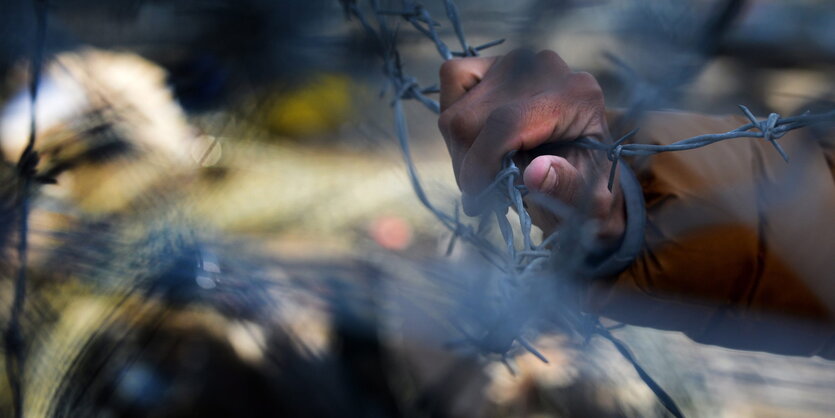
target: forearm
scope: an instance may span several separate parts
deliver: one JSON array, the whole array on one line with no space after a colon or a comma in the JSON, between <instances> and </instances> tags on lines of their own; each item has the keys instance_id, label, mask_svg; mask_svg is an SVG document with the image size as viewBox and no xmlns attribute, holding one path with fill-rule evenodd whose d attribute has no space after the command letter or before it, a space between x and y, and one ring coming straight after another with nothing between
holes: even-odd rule
<instances>
[{"instance_id":1,"label":"forearm","mask_svg":"<svg viewBox=\"0 0 835 418\"><path fill-rule=\"evenodd\" d=\"M640 180L647 208L644 250L619 276L595 281L589 291L588 307L593 312L634 324L684 331L696 340L731 346L808 355L821 352L831 336L832 313L835 302L835 228L828 218L835 212L835 188L831 171L820 145L798 134L789 134L780 141L793 158L788 165L762 140L741 139L717 143L703 149L670 153L630 161ZM681 113L659 112L648 115L635 142L662 144L705 133L725 132L745 124L744 119L710 117ZM802 346L789 348L769 347L778 328L799 334L792 339Z\"/></svg>"}]
</instances>

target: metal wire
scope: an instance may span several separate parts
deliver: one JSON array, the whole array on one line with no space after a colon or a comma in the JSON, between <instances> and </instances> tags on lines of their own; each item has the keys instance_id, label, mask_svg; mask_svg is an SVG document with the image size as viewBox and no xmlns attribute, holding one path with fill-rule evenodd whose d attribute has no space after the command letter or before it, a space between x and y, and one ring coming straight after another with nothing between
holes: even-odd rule
<instances>
[{"instance_id":1,"label":"metal wire","mask_svg":"<svg viewBox=\"0 0 835 418\"><path fill-rule=\"evenodd\" d=\"M512 153L504 158L503 166L492 182L476 200L485 212L493 214L505 247L499 249L462 221L457 204L453 215L447 214L432 203L425 192L414 164L409 147L409 135L402 102L411 99L417 100L434 113L440 113L439 104L426 95L437 91L436 87L422 88L417 80L404 72L396 46L396 33L391 30L385 18L393 16L402 18L433 42L441 58L477 56L479 51L504 42L499 40L475 47L468 46L457 8L452 0L443 0L447 16L461 47L461 51L452 51L441 39L436 28L440 24L431 17L426 8L409 0L402 0L398 10L382 10L377 0L369 0L368 6L377 23L376 27L371 24L356 0L341 0L348 15L356 18L370 37L379 44L379 53L383 63L383 72L392 91L395 130L413 188L419 200L453 235L447 253L459 238L469 243L506 276L506 282L517 284L545 272L555 258L555 242L561 235L578 237L581 241L594 234L582 233L583 217L574 209L556 202L549 202L549 207L564 219L573 219L575 224L564 227L575 230L562 230L536 245L531 237L532 221L523 203L527 190L519 184L521 172L514 162ZM580 138L567 145L603 152L612 163L607 186L611 190L622 157L652 155L665 152L690 150L737 138L760 138L769 142L788 163L789 157L777 141L788 132L817 123L835 121L835 112L803 115L785 118L773 113L765 120L758 120L746 106L739 106L751 122L729 132L696 136L665 145L627 143L638 131L632 131L612 143L606 143L590 138ZM611 342L636 371L670 413L677 417L683 415L673 400L640 366L622 341L617 339L595 319L583 313L562 311L577 328L585 328L588 335L600 335ZM501 332L509 341L487 341L467 336L467 340L490 351L497 346L507 351L514 339L523 347L545 360L535 349L520 336L525 321L518 321L516 332ZM577 272L576 261L586 254L575 253L557 258L568 263L552 273L556 277ZM510 208L518 214L522 246L517 249L513 228L507 214ZM643 205L642 196L626 196L633 206L637 200ZM641 194L639 185L628 193ZM544 145L539 151L545 154L549 145Z\"/></svg>"},{"instance_id":2,"label":"metal wire","mask_svg":"<svg viewBox=\"0 0 835 418\"><path fill-rule=\"evenodd\" d=\"M527 189L519 184L521 172L510 153L503 159L502 168L491 183L477 199L498 228L502 238L502 245L496 245L481 233L481 229L467 224L460 215L459 205L451 215L437 207L425 192L411 154L408 127L403 108L403 101L415 100L434 113L440 113L440 105L428 95L439 92L436 85L425 87L404 71L397 48L397 28L390 27L390 18L402 19L432 42L442 59L477 56L479 52L504 42L498 39L475 47L467 42L457 7L452 0L443 0L443 6L460 48L454 51L443 41L438 29L441 25L423 6L410 0L400 0L398 9L383 9L377 0L369 0L364 8L356 0L340 0L348 16L355 18L369 37L374 41L383 64L382 71L386 78L386 92L390 92L395 130L412 186L419 200L452 234L448 253L458 240L469 243L505 276L501 283L506 306L520 306L535 292L537 279L546 276L559 280L577 275L592 245L593 225L583 212L558 202L549 202L549 208L562 218L570 220L560 231L537 243L532 237L532 220L524 205ZM12 389L15 417L23 416L24 343L21 321L26 301L29 200L34 184L39 181L35 171L38 161L36 142L36 106L44 52L47 18L46 0L33 0L37 19L35 43L31 64L30 97L30 133L27 145L17 163L20 182L19 207L18 273L14 283L14 294L8 325L4 335L6 351L6 373ZM835 112L814 115L808 114L785 118L773 113L766 120L758 120L746 107L740 106L750 123L728 132L684 139L668 145L627 144L636 132L632 132L609 144L589 138L579 138L569 145L603 152L613 164L608 181L611 189L617 168L626 169L620 161L623 157L652 155L664 152L681 151L704 147L717 142L739 138L762 139L771 143L785 160L790 159L778 142L787 132L814 124L835 121ZM609 340L632 365L665 407L675 416L682 415L672 398L641 368L626 346L616 338L593 317L565 307L559 307L560 319L585 332L586 336L599 335ZM505 355L515 342L544 361L545 357L520 335L536 313L527 309L523 314L510 315L509 319L480 337L468 337L468 341L484 352ZM519 224L515 229L508 214L511 209L518 215ZM631 189L627 198L634 205L640 190ZM563 241L582 245L559 245ZM484 215L482 224L490 220Z\"/></svg>"},{"instance_id":3,"label":"metal wire","mask_svg":"<svg viewBox=\"0 0 835 418\"><path fill-rule=\"evenodd\" d=\"M45 0L34 0L33 3L36 20L35 36L30 71L29 93L30 97L30 130L27 144L17 163L17 170L19 181L18 201L19 213L18 243L17 247L18 261L18 272L14 284L14 294L8 324L4 334L6 373L10 386L15 417L22 417L24 400L23 384L25 364L25 343L21 326L21 318L24 311L26 296L28 254L28 237L30 204L29 200L33 184L36 180L36 168L39 158L34 148L36 140L37 130L36 106L45 46L47 19L47 5Z\"/></svg>"}]
</instances>

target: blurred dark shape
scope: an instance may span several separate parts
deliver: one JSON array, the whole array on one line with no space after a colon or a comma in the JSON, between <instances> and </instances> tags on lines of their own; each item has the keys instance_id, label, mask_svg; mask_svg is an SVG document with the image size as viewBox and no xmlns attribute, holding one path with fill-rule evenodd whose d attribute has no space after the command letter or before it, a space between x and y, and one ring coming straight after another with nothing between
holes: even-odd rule
<instances>
[{"instance_id":1,"label":"blurred dark shape","mask_svg":"<svg viewBox=\"0 0 835 418\"><path fill-rule=\"evenodd\" d=\"M88 45L109 49L125 49L139 53L164 66L171 74L170 81L183 104L189 109L199 110L220 105L226 100L248 94L277 80L303 79L310 68L342 68L341 57L345 56L344 42L330 35L341 21L336 3L325 0L297 0L279 1L257 0L222 0L209 2L189 0L152 1L124 0L109 2L94 0L60 0L48 3L50 23L47 32L47 52L56 52ZM32 4L26 0L9 0L0 5L0 72L5 72L15 63L30 56L33 45L34 15Z\"/></svg>"},{"instance_id":2,"label":"blurred dark shape","mask_svg":"<svg viewBox=\"0 0 835 418\"><path fill-rule=\"evenodd\" d=\"M12 66L21 60L30 57L34 46L35 26L35 14L31 2L24 0L10 0L0 2L0 76L5 81ZM18 86L11 86L4 82L0 91L0 98L4 98L10 93L9 89L16 89Z\"/></svg>"},{"instance_id":3,"label":"blurred dark shape","mask_svg":"<svg viewBox=\"0 0 835 418\"><path fill-rule=\"evenodd\" d=\"M28 357L38 367L27 376L32 382L27 393L33 411L47 411L49 416L94 416L109 415L131 417L241 416L380 417L399 416L399 406L405 399L390 382L399 371L388 367L379 335L377 287L384 278L380 270L364 262L291 264L261 253L253 245L213 243L197 237L181 220L157 214L155 222L114 219L79 226L60 235L50 259L38 267L37 288L62 315L47 316L30 301L26 325L27 341L37 341ZM312 347L301 333L314 332L294 324L307 320L293 306L320 312L334 325L326 346ZM290 316L280 317L277 312L287 308Z\"/></svg>"},{"instance_id":4,"label":"blurred dark shape","mask_svg":"<svg viewBox=\"0 0 835 418\"><path fill-rule=\"evenodd\" d=\"M147 293L151 297L160 297L172 306L180 306L195 300L201 288L198 284L198 276L201 264L201 256L200 251L194 243L180 243L179 248L173 248L165 249L166 259L162 261L163 270L158 274L150 278Z\"/></svg>"},{"instance_id":5,"label":"blurred dark shape","mask_svg":"<svg viewBox=\"0 0 835 418\"><path fill-rule=\"evenodd\" d=\"M14 166L4 161L0 161L0 259L6 260L10 260L12 255L10 245L13 239L17 217L19 180L17 177ZM7 273L6 269L10 267L6 261L0 263L0 270L3 274Z\"/></svg>"},{"instance_id":6,"label":"blurred dark shape","mask_svg":"<svg viewBox=\"0 0 835 418\"><path fill-rule=\"evenodd\" d=\"M293 268L275 260L256 260L254 248L215 244L190 232L198 228L166 211L170 208L156 201L127 216L120 212L61 234L54 257L45 262L36 285L45 294L51 285L56 310L78 295L59 286L79 286L118 308L122 313L106 319L112 322L90 334L57 342L75 350L67 362L48 357L37 359L46 368L72 364L72 372L57 377L63 392L40 401L53 403L58 415L175 416L397 416L409 412L443 417L478 368L474 361L450 369L428 389L408 387L379 336L384 322L376 299L382 292L379 285L390 277L365 263L330 263L321 259L302 274L281 275L270 269ZM259 94L258 88L279 79L288 85L317 79L303 70L305 65L329 57L318 52L309 57L304 51L307 46L322 46L318 39L305 43L306 24L317 21L319 2L239 2L198 2L124 1L120 2L58 1L54 13L70 32L101 45L132 48L166 63L172 74L170 79L183 104L195 112L222 105L233 95ZM327 349L316 352L283 327L305 319L297 316L279 325L272 322L273 307L293 304L294 298L275 294L297 286L314 298L322 298L334 331ZM583 380L559 393L569 401L567 405L548 405L538 387L530 387L525 400L544 404L568 415L623 416L616 408L597 407L608 400L593 395L598 384ZM740 2L730 1L712 17L705 37L675 39L698 53L713 54L721 38L715 32L732 21ZM33 298L27 331L49 337L56 319L38 311L38 300ZM512 312L490 312L491 304L485 303L472 313L482 322L516 321ZM93 162L108 160L126 149L94 148L84 158ZM248 336L251 352L243 355L234 343L241 335L229 336L229 328ZM484 342L498 342L496 351L513 342L508 334ZM276 13L289 27L271 33ZM428 297L450 297L444 287ZM169 179L164 186L179 188L178 181ZM80 317L75 325L82 326L91 317ZM32 391L33 397L52 395ZM285 135L291 128L276 128ZM139 28L137 33L119 26ZM0 223L1 240L6 225ZM486 302L486 292L476 300Z\"/></svg>"},{"instance_id":7,"label":"blurred dark shape","mask_svg":"<svg viewBox=\"0 0 835 418\"><path fill-rule=\"evenodd\" d=\"M741 21L731 30L721 48L722 53L737 57L751 67L801 67L835 63L835 39L832 22L835 17L835 5L830 2L800 2L787 0L775 1L749 0Z\"/></svg>"},{"instance_id":8,"label":"blurred dark shape","mask_svg":"<svg viewBox=\"0 0 835 418\"><path fill-rule=\"evenodd\" d=\"M223 97L229 81L229 74L223 68L220 62L212 54L205 54L171 67L169 71L169 76L175 95L184 108L198 111L203 110L215 103L219 97Z\"/></svg>"},{"instance_id":9,"label":"blurred dark shape","mask_svg":"<svg viewBox=\"0 0 835 418\"><path fill-rule=\"evenodd\" d=\"M622 27L613 31L620 37L619 44L624 50L610 55L619 75L621 87L628 92L625 106L629 111L623 120L626 125L648 110L679 106L683 97L682 90L692 82L719 51L727 33L735 24L744 8L746 0L720 0L713 2L636 2L622 22ZM625 127L617 126L614 131L622 131Z\"/></svg>"},{"instance_id":10,"label":"blurred dark shape","mask_svg":"<svg viewBox=\"0 0 835 418\"><path fill-rule=\"evenodd\" d=\"M380 401L386 392L386 386L378 387L379 391L366 391L368 382L349 370L363 365L350 355L328 354L321 357L312 357L301 349L280 329L270 331L261 362L253 362L242 359L229 342L215 330L215 325L191 312L166 309L134 319L134 324L126 323L127 318L121 320L89 342L90 347L77 361L75 372L67 378L67 389L55 402L60 416L97 416L104 414L127 417L226 417L230 416L271 417L278 416L323 417L360 416L375 417L394 416ZM361 350L367 345L374 346L373 340L351 338L342 342L342 351ZM131 330L126 337L118 328L128 326Z\"/></svg>"}]
</instances>

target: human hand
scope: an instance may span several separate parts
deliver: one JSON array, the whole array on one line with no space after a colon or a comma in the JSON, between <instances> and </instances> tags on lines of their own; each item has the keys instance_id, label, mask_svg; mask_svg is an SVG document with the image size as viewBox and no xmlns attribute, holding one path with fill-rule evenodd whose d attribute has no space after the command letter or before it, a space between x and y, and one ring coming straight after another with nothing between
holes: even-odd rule
<instances>
[{"instance_id":1,"label":"human hand","mask_svg":"<svg viewBox=\"0 0 835 418\"><path fill-rule=\"evenodd\" d=\"M590 137L606 142L609 138L602 91L594 77L587 73L575 72L553 51L542 51L536 54L525 50L516 50L505 56L453 59L444 63L440 69L441 91L441 113L438 124L451 156L457 182L464 195L464 210L471 215L480 210L471 198L482 192L500 169L502 158L510 151L521 151L515 159L523 170L523 182L534 195L544 195L575 206L585 203L592 216L599 221L598 236L603 239L620 237L624 229L623 199L618 185L609 192L607 175L612 163L598 152L577 147L566 147L557 155L531 155L525 152L547 143L564 143L582 137ZM556 215L531 199L525 199L533 221L547 234L553 232L560 220Z\"/></svg>"}]
</instances>

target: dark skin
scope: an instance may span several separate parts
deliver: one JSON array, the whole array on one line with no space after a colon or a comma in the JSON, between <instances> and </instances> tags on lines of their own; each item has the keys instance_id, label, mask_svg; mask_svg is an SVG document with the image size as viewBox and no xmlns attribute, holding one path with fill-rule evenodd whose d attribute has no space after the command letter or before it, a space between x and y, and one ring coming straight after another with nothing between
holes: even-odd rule
<instances>
[{"instance_id":1,"label":"dark skin","mask_svg":"<svg viewBox=\"0 0 835 418\"><path fill-rule=\"evenodd\" d=\"M533 52L525 50L516 50L504 56L453 59L444 63L440 70L441 91L439 127L450 153L457 182L464 195L465 208L470 212L478 212L466 198L479 195L500 169L502 157L511 151L520 151L517 161L524 170L523 182L531 191L576 206L585 204L600 224L598 235L602 239L615 239L623 233L625 224L622 195L618 185L610 192L607 186L607 175L612 163L599 153L567 146L557 155L535 155L534 149L544 144L560 144L585 136L604 141L610 141L602 90L594 77L587 73L573 72L557 53L550 51ZM535 224L549 235L559 223L559 218L532 199L527 199L528 209Z\"/></svg>"},{"instance_id":2,"label":"dark skin","mask_svg":"<svg viewBox=\"0 0 835 418\"><path fill-rule=\"evenodd\" d=\"M641 164L641 173L646 175L641 191L659 203L647 207L647 222L653 222L644 231L644 250L627 269L608 280L592 280L581 302L582 310L635 325L680 330L698 342L785 354L835 358L833 320L832 247L835 230L821 218L835 207L831 146L818 148L799 138L782 142L797 155L806 155L800 164L786 165L765 142L731 142L714 145L711 152L693 152L685 158L673 153L655 158L656 164ZM609 193L606 173L612 165L603 153L585 151L575 146L557 147L584 135L610 142L602 93L593 76L573 72L554 52L515 51L505 56L492 58L467 58L448 61L441 69L441 114L439 125L451 154L457 181L466 198L482 191L500 169L502 157L509 151L518 151L523 180L529 189L576 206L597 218L601 240L618 238L625 232L624 195L617 187ZM672 113L646 116L642 123L645 141L668 143L672 139L737 129L741 118ZM562 220L544 209L541 199L526 199L533 220L548 235ZM787 191L804 204L788 204ZM500 336L485 343L504 342Z\"/></svg>"}]
</instances>

